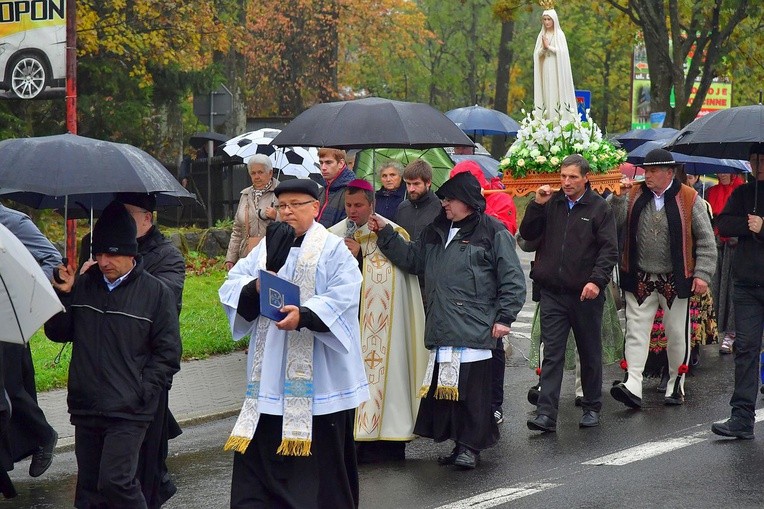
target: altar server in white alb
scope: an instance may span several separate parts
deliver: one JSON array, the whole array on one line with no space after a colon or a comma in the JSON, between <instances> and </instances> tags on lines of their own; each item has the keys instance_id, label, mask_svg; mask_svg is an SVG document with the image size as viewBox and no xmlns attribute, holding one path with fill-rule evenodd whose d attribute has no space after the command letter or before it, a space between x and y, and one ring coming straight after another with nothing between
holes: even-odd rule
<instances>
[{"instance_id":1,"label":"altar server in white alb","mask_svg":"<svg viewBox=\"0 0 764 509\"><path fill-rule=\"evenodd\" d=\"M358 473L352 432L355 409L370 397L360 349L358 306L362 279L357 262L340 237L330 233L314 220L319 210L319 187L308 178L282 182L275 190L279 220L269 226L265 240L232 268L219 292L235 341L250 333L247 376L249 381L244 405L225 449L235 450L231 492L231 508L274 507L358 507ZM287 316L278 323L259 315L260 271L272 271L297 285L300 291L300 305L286 305L281 309Z\"/></svg>"},{"instance_id":2,"label":"altar server in white alb","mask_svg":"<svg viewBox=\"0 0 764 509\"><path fill-rule=\"evenodd\" d=\"M405 459L405 443L414 439L413 429L419 405L418 393L427 365L428 353L424 345L424 309L417 277L398 269L377 247L377 234L369 230L367 222L374 210L374 190L366 180L358 179L348 183L345 194L345 210L348 217L330 228L331 232L345 237L345 244L358 261L363 277L360 308L361 350L370 387L371 399L360 406L356 413L354 432L359 463ZM405 239L410 240L407 232L395 223L389 222L395 231Z\"/></svg>"}]
</instances>

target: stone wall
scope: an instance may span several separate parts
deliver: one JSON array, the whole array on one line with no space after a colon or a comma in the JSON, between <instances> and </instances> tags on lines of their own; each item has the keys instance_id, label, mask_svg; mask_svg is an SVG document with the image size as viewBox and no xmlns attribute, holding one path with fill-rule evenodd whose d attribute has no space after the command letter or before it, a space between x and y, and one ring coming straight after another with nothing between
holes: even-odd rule
<instances>
[{"instance_id":1,"label":"stone wall","mask_svg":"<svg viewBox=\"0 0 764 509\"><path fill-rule=\"evenodd\" d=\"M230 238L231 234L231 230L216 228L212 228L206 230L181 233L176 231L168 236L175 246L179 248L184 255L191 251L196 251L210 258L220 256L225 256Z\"/></svg>"},{"instance_id":2,"label":"stone wall","mask_svg":"<svg viewBox=\"0 0 764 509\"><path fill-rule=\"evenodd\" d=\"M230 230L218 228L210 228L212 229L183 232L175 232L170 234L163 232L184 255L191 251L196 251L210 258L221 256L225 256L230 238L231 234ZM54 242L54 246L64 255L64 247L63 242Z\"/></svg>"}]
</instances>

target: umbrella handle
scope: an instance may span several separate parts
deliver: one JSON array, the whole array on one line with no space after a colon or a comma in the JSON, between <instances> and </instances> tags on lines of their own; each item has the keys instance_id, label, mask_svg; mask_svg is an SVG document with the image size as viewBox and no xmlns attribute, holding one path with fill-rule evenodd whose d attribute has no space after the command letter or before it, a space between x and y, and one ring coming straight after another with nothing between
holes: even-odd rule
<instances>
[{"instance_id":1,"label":"umbrella handle","mask_svg":"<svg viewBox=\"0 0 764 509\"><path fill-rule=\"evenodd\" d=\"M65 280L60 277L58 269L59 268L55 268L53 272L53 277L56 283L61 284L65 282ZM68 260L67 256L62 258L62 264L65 266L69 265L68 264Z\"/></svg>"}]
</instances>

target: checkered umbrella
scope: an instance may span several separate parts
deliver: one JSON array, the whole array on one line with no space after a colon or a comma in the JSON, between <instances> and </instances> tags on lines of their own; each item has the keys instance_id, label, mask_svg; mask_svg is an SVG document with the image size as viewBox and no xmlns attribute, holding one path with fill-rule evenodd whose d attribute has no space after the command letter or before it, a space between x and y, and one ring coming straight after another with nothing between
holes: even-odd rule
<instances>
[{"instance_id":1,"label":"checkered umbrella","mask_svg":"<svg viewBox=\"0 0 764 509\"><path fill-rule=\"evenodd\" d=\"M229 140L219 148L227 156L232 163L247 163L250 157L256 154L262 154L268 156L273 164L275 176L280 180L285 180L293 177L300 178L310 178L323 184L318 161L318 152L316 148L292 147L277 147L270 144L274 137L280 133L280 129L272 129L266 128L240 135Z\"/></svg>"}]
</instances>

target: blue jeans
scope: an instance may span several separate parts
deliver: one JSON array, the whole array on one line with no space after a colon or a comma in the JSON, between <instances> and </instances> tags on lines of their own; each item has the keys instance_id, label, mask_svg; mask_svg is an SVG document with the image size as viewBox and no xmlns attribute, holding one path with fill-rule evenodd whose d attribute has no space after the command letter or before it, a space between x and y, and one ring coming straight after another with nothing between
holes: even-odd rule
<instances>
[{"instance_id":1,"label":"blue jeans","mask_svg":"<svg viewBox=\"0 0 764 509\"><path fill-rule=\"evenodd\" d=\"M762 333L764 321L764 286L746 286L736 282L734 289L735 329L736 333L734 350L735 372L735 382L733 394L730 401L732 408L732 418L736 419L747 425L753 427L755 416L755 408L758 391L760 374L759 369L760 354L762 343Z\"/></svg>"}]
</instances>

